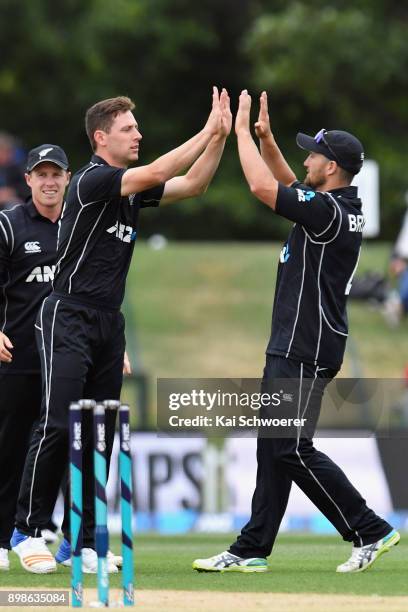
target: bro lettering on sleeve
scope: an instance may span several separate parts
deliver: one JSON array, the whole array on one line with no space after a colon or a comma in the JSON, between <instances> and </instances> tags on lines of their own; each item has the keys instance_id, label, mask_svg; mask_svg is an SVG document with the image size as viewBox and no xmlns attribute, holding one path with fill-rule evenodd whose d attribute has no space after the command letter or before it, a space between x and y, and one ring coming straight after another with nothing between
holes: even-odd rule
<instances>
[{"instance_id":1,"label":"bro lettering on sleeve","mask_svg":"<svg viewBox=\"0 0 408 612\"><path fill-rule=\"evenodd\" d=\"M348 214L349 224L349 231L354 232L362 232L365 223L364 216L362 215L358 215Z\"/></svg>"}]
</instances>

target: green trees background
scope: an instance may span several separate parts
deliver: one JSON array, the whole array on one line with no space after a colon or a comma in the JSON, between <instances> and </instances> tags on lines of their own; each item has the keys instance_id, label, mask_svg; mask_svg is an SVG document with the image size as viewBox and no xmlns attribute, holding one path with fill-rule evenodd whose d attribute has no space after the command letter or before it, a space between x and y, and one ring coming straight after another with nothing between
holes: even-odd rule
<instances>
[{"instance_id":1,"label":"green trees background","mask_svg":"<svg viewBox=\"0 0 408 612\"><path fill-rule=\"evenodd\" d=\"M253 93L255 121L258 95L265 88L269 95L272 124L280 145L301 179L303 154L295 145L294 136L300 130L313 133L321 127L347 129L359 136L364 143L367 157L377 159L381 167L382 238L395 238L404 209L404 193L408 189L407 154L408 116L408 5L394 0L315 0L301 1L199 0L107 0L0 0L0 128L14 133L29 147L45 141L61 143L69 154L74 169L87 160L90 152L83 127L84 110L98 99L127 93L136 101L136 113L143 135L141 162L146 162L186 139L203 125L209 108L212 84L228 87L235 111L240 90L246 86ZM149 211L143 215L142 230L145 235L159 231L176 238L199 238L270 239L280 236L284 223L249 195L239 166L234 135L231 136L215 182L204 197L160 211Z\"/></svg>"}]
</instances>

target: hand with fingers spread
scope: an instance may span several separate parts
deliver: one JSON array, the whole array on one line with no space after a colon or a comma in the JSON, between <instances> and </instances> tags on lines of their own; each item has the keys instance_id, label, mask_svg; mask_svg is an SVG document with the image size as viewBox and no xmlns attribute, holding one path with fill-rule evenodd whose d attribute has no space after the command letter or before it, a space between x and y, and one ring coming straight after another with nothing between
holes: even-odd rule
<instances>
[{"instance_id":1,"label":"hand with fingers spread","mask_svg":"<svg viewBox=\"0 0 408 612\"><path fill-rule=\"evenodd\" d=\"M11 354L9 349L14 349L13 345L10 340L4 333L0 332L0 362L11 363L12 359L12 354Z\"/></svg>"},{"instance_id":2,"label":"hand with fingers spread","mask_svg":"<svg viewBox=\"0 0 408 612\"><path fill-rule=\"evenodd\" d=\"M240 132L250 132L250 127L249 123L250 119L251 97L246 89L241 92L239 99L239 106L235 122L235 131L237 135Z\"/></svg>"},{"instance_id":3,"label":"hand with fingers spread","mask_svg":"<svg viewBox=\"0 0 408 612\"><path fill-rule=\"evenodd\" d=\"M232 114L230 108L230 99L227 90L223 87L220 97L221 115L222 113L221 124L221 128L220 133L225 139L230 134L232 126Z\"/></svg>"},{"instance_id":4,"label":"hand with fingers spread","mask_svg":"<svg viewBox=\"0 0 408 612\"><path fill-rule=\"evenodd\" d=\"M272 135L268 110L268 104L267 95L265 91L263 91L260 97L260 106L258 119L255 124L255 130L256 134L259 139L265 139L272 136Z\"/></svg>"},{"instance_id":5,"label":"hand with fingers spread","mask_svg":"<svg viewBox=\"0 0 408 612\"><path fill-rule=\"evenodd\" d=\"M222 115L220 99L218 89L215 85L213 88L212 103L212 108L206 124L204 130L208 132L212 135L216 135L220 132L222 120Z\"/></svg>"}]
</instances>

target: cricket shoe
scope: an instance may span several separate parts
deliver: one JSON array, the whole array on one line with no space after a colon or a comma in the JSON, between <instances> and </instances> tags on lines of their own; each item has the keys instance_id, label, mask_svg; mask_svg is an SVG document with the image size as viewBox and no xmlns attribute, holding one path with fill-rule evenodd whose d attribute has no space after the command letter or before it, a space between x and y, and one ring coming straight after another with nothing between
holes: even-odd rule
<instances>
[{"instance_id":1,"label":"cricket shoe","mask_svg":"<svg viewBox=\"0 0 408 612\"><path fill-rule=\"evenodd\" d=\"M19 557L22 567L26 570L32 573L41 574L54 573L57 568L55 560L52 554L47 547L43 537L33 537L23 534L15 529L10 542L12 549Z\"/></svg>"},{"instance_id":2,"label":"cricket shoe","mask_svg":"<svg viewBox=\"0 0 408 612\"><path fill-rule=\"evenodd\" d=\"M85 573L93 574L97 573L98 560L96 551L91 548L82 548L82 571ZM70 543L64 538L56 554L55 558L58 563L66 567L71 567L71 550ZM118 566L111 560L113 559L109 556L114 554L109 551L107 556L108 562L108 573L118 573Z\"/></svg>"},{"instance_id":3,"label":"cricket shoe","mask_svg":"<svg viewBox=\"0 0 408 612\"><path fill-rule=\"evenodd\" d=\"M245 573L264 572L268 570L267 561L265 558L249 558L245 559L230 553L227 551L222 552L222 553L206 559L196 559L192 565L193 569L202 572L241 572Z\"/></svg>"},{"instance_id":4,"label":"cricket shoe","mask_svg":"<svg viewBox=\"0 0 408 612\"><path fill-rule=\"evenodd\" d=\"M391 548L399 543L400 539L400 534L393 529L389 534L375 543L359 547L353 546L351 557L344 563L338 566L336 571L339 573L356 573L364 571L371 567L376 560L384 553L388 552Z\"/></svg>"},{"instance_id":5,"label":"cricket shoe","mask_svg":"<svg viewBox=\"0 0 408 612\"><path fill-rule=\"evenodd\" d=\"M0 571L6 571L10 569L10 564L8 556L8 549L2 548L0 548Z\"/></svg>"}]
</instances>

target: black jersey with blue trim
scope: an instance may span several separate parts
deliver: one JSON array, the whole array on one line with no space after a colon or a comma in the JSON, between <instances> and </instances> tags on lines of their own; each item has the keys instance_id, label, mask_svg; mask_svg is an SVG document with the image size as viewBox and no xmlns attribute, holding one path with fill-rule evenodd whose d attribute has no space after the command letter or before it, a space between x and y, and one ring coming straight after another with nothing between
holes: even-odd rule
<instances>
[{"instance_id":1,"label":"black jersey with blue trim","mask_svg":"<svg viewBox=\"0 0 408 612\"><path fill-rule=\"evenodd\" d=\"M291 187L279 185L275 212L295 223L280 254L272 319L271 336L266 353L279 355L328 368L339 369L342 364L348 332L346 304L358 263L361 248L364 219L356 187L350 186L325 192L318 192L296 181Z\"/></svg>"},{"instance_id":2,"label":"black jersey with blue trim","mask_svg":"<svg viewBox=\"0 0 408 612\"><path fill-rule=\"evenodd\" d=\"M99 156L94 155L89 163L75 174L71 180L62 217L58 247L54 291L59 293L68 294L77 299L104 307L119 308L123 300L125 288L126 278L133 252L137 231L139 211L141 208L158 206L164 190L163 184L142 192L121 197L121 182L125 169L111 166Z\"/></svg>"},{"instance_id":3,"label":"black jersey with blue trim","mask_svg":"<svg viewBox=\"0 0 408 612\"><path fill-rule=\"evenodd\" d=\"M41 373L40 362L35 340L34 325L42 301L51 291L55 264L58 230L58 222L53 222L39 213L30 198L27 203L14 205L0 211L0 330L7 335L14 347L11 351L13 358L11 363L0 362L0 374Z\"/></svg>"}]
</instances>

